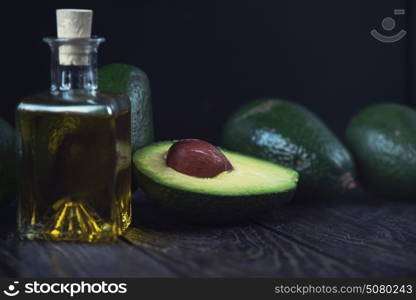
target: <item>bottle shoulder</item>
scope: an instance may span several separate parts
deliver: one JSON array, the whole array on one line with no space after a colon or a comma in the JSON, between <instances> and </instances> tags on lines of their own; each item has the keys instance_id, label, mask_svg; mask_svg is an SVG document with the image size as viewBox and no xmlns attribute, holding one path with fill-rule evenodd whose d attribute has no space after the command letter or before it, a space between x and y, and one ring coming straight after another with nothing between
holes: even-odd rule
<instances>
[{"instance_id":1,"label":"bottle shoulder","mask_svg":"<svg viewBox=\"0 0 416 300\"><path fill-rule=\"evenodd\" d=\"M24 97L17 107L17 111L28 111L65 113L66 112L70 113L89 114L114 115L130 109L130 101L127 95L103 91L98 91L86 93L82 91L73 90L73 91L54 93L49 91L36 94L28 97Z\"/></svg>"}]
</instances>

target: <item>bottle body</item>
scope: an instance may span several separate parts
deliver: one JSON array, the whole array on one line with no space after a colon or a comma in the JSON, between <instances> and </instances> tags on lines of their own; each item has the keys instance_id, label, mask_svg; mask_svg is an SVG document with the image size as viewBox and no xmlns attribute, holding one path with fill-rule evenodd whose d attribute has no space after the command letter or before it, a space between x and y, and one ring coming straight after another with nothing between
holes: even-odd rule
<instances>
[{"instance_id":1,"label":"bottle body","mask_svg":"<svg viewBox=\"0 0 416 300\"><path fill-rule=\"evenodd\" d=\"M22 177L19 201L18 222L19 232L23 238L33 238L57 241L78 241L87 242L114 241L131 223L131 155L130 102L128 98L122 95L75 89L71 89L67 91L47 92L26 98L18 105L16 118L21 147L20 152Z\"/></svg>"}]
</instances>

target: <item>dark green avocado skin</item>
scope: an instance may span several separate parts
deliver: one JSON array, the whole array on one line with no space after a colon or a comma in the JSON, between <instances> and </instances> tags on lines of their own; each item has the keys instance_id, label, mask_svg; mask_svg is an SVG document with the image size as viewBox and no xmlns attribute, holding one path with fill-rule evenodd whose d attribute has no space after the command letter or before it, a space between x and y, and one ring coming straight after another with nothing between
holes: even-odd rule
<instances>
[{"instance_id":1,"label":"dark green avocado skin","mask_svg":"<svg viewBox=\"0 0 416 300\"><path fill-rule=\"evenodd\" d=\"M99 70L99 88L102 90L111 92L124 94L130 97L131 104L132 138L132 151L133 153L144 146L153 142L154 138L153 118L152 113L151 92L148 77L142 70L134 66L125 64L110 64L103 67Z\"/></svg>"},{"instance_id":2,"label":"dark green avocado skin","mask_svg":"<svg viewBox=\"0 0 416 300\"><path fill-rule=\"evenodd\" d=\"M410 198L416 197L416 111L408 107L399 104L389 103L384 103L367 107L358 113L350 122L346 131L346 142L355 157L357 164L359 178L362 183L374 193L391 199Z\"/></svg>"},{"instance_id":3,"label":"dark green avocado skin","mask_svg":"<svg viewBox=\"0 0 416 300\"><path fill-rule=\"evenodd\" d=\"M16 171L17 167L16 164L17 160L16 145L16 138L15 131L11 125L4 120L0 119L0 205L14 201L17 184L17 176Z\"/></svg>"},{"instance_id":4,"label":"dark green avocado skin","mask_svg":"<svg viewBox=\"0 0 416 300\"><path fill-rule=\"evenodd\" d=\"M264 159L298 171L300 175L298 190L302 196L314 195L328 198L355 187L355 167L352 157L346 148L339 140L316 115L301 106L291 102L277 99L259 99L251 102L241 107L230 116L224 127L222 135L222 144L225 148Z\"/></svg>"},{"instance_id":5,"label":"dark green avocado skin","mask_svg":"<svg viewBox=\"0 0 416 300\"><path fill-rule=\"evenodd\" d=\"M159 208L179 218L188 223L197 224L212 224L210 225L244 222L255 216L272 210L290 201L295 193L296 188L274 194L270 194L239 196L223 196L204 194L186 191L187 190L174 189L158 183L134 168L136 177L140 186L148 198L154 202Z\"/></svg>"}]
</instances>

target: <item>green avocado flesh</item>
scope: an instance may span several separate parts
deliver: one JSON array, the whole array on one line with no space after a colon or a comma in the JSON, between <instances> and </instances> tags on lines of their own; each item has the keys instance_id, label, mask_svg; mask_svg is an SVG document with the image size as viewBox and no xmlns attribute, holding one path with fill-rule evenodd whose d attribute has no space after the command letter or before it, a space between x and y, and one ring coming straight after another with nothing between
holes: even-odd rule
<instances>
[{"instance_id":1,"label":"green avocado flesh","mask_svg":"<svg viewBox=\"0 0 416 300\"><path fill-rule=\"evenodd\" d=\"M149 82L147 75L141 70L135 66L124 64L112 64L102 67L99 71L99 86L102 90L111 92L124 94L128 96L131 102L131 120L132 142L132 149L133 153L142 147L153 142L154 135L152 111L151 94Z\"/></svg>"},{"instance_id":2,"label":"green avocado flesh","mask_svg":"<svg viewBox=\"0 0 416 300\"><path fill-rule=\"evenodd\" d=\"M250 102L236 110L227 120L222 133L222 146L228 149L267 160L298 171L300 175L299 190L305 197L312 194L325 197L339 194L355 186L354 178L355 168L352 157L346 148L317 116L302 106L287 101L276 99L261 99Z\"/></svg>"},{"instance_id":3,"label":"green avocado flesh","mask_svg":"<svg viewBox=\"0 0 416 300\"><path fill-rule=\"evenodd\" d=\"M135 153L133 158L136 169L139 185L148 197L167 210L185 219L199 223L220 223L244 219L258 213L269 210L282 204L290 201L296 187L298 176L297 172L262 160L223 150L222 151L233 166L234 170L222 173L213 178L199 178L180 173L166 165L166 154L173 142L161 142L147 146Z\"/></svg>"},{"instance_id":4,"label":"green avocado flesh","mask_svg":"<svg viewBox=\"0 0 416 300\"><path fill-rule=\"evenodd\" d=\"M360 181L375 194L394 199L407 198L416 198L416 111L403 105L391 103L384 103L367 107L358 113L350 122L347 128L346 135L346 142L352 151L357 163L358 173Z\"/></svg>"}]
</instances>

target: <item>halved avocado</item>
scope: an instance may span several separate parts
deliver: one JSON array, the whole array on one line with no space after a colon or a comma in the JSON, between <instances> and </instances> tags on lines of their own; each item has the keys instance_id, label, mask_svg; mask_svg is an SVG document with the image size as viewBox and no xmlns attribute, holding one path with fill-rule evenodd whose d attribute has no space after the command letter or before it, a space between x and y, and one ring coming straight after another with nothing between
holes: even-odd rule
<instances>
[{"instance_id":1,"label":"halved avocado","mask_svg":"<svg viewBox=\"0 0 416 300\"><path fill-rule=\"evenodd\" d=\"M226 223L240 221L277 207L291 200L297 185L298 175L296 171L266 161L221 149L224 154L231 163L234 169L228 172L224 172L212 178L199 178L180 173L166 165L166 154L174 142L169 141L152 144L141 149L134 154L133 159L139 186L143 189L147 197L157 203L160 207L181 218L194 223Z\"/></svg>"}]
</instances>

